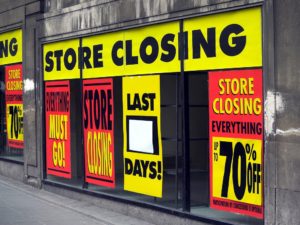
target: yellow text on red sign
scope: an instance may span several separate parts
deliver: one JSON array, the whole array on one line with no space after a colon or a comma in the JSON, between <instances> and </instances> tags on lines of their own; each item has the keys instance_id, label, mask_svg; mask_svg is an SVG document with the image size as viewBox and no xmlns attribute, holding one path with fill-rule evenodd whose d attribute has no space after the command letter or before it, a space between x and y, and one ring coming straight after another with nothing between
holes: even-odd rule
<instances>
[{"instance_id":1,"label":"yellow text on red sign","mask_svg":"<svg viewBox=\"0 0 300 225\"><path fill-rule=\"evenodd\" d=\"M65 152L66 146L66 142L67 142L69 138L67 137L69 136L68 131L68 115L60 114L49 114L49 139L53 139L52 146L52 155L53 165L56 167L65 167L66 163L65 161L66 157L66 150Z\"/></svg>"},{"instance_id":2,"label":"yellow text on red sign","mask_svg":"<svg viewBox=\"0 0 300 225\"><path fill-rule=\"evenodd\" d=\"M219 91L218 89L219 94L219 98L216 97L213 101L212 105L213 113L217 115L261 115L262 111L262 103L261 96L255 93L254 84L254 77L249 77L247 78L242 77L238 78L223 78L219 79L218 83Z\"/></svg>"}]
</instances>

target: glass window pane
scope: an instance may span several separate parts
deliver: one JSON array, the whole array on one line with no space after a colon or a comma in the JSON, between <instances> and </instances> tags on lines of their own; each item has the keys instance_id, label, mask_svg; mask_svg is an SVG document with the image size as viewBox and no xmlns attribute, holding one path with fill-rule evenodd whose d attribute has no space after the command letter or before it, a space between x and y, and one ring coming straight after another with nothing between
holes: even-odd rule
<instances>
[{"instance_id":1,"label":"glass window pane","mask_svg":"<svg viewBox=\"0 0 300 225\"><path fill-rule=\"evenodd\" d=\"M0 82L1 86L0 93L0 99L1 103L0 112L0 134L1 138L0 142L0 157L8 159L15 161L23 162L24 140L23 115L23 86L22 88L23 73L22 64L16 64L10 65L0 66Z\"/></svg>"}]
</instances>

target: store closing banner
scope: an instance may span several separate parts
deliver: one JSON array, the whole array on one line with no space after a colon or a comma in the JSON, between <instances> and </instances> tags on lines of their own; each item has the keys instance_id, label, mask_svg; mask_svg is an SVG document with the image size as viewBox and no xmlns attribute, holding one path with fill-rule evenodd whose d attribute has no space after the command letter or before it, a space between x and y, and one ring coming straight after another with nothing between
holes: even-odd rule
<instances>
[{"instance_id":1,"label":"store closing banner","mask_svg":"<svg viewBox=\"0 0 300 225\"><path fill-rule=\"evenodd\" d=\"M184 30L186 39L187 51L185 54L185 71L206 70L212 70L230 68L234 68L257 67L262 65L262 57L261 8L251 8L249 9L239 10L235 11L211 15L184 20Z\"/></svg>"},{"instance_id":2,"label":"store closing banner","mask_svg":"<svg viewBox=\"0 0 300 225\"><path fill-rule=\"evenodd\" d=\"M123 122L124 144L124 189L130 191L156 197L162 197L163 172L162 153L160 114L160 79L159 75L155 75L151 76L147 76L123 77Z\"/></svg>"},{"instance_id":3,"label":"store closing banner","mask_svg":"<svg viewBox=\"0 0 300 225\"><path fill-rule=\"evenodd\" d=\"M184 58L185 67L185 71L208 70L212 70L230 68L235 68L258 67L262 65L261 18L261 8L253 8L205 16L184 20L182 38L180 32L180 23L177 21L147 26L115 32L107 33L81 38L82 42L80 46L80 39L76 39L46 44L44 46L44 80L74 79L80 77L80 69L84 79L112 76L133 75L179 72L180 68L181 58ZM184 54L180 54L179 48L185 44Z\"/></svg>"},{"instance_id":4,"label":"store closing banner","mask_svg":"<svg viewBox=\"0 0 300 225\"><path fill-rule=\"evenodd\" d=\"M10 64L22 62L22 31L23 30L20 29L16 30L0 34L0 65Z\"/></svg>"},{"instance_id":5,"label":"store closing banner","mask_svg":"<svg viewBox=\"0 0 300 225\"><path fill-rule=\"evenodd\" d=\"M94 80L83 80L83 114L84 136L85 162L85 180L90 183L115 188L115 177L114 154L114 128L113 79L96 79Z\"/></svg>"},{"instance_id":6,"label":"store closing banner","mask_svg":"<svg viewBox=\"0 0 300 225\"><path fill-rule=\"evenodd\" d=\"M79 39L74 39L70 40L45 44L43 49L44 57L43 65L44 67L44 80L56 80L75 79L80 78L79 59L81 58L77 58L79 55Z\"/></svg>"},{"instance_id":7,"label":"store closing banner","mask_svg":"<svg viewBox=\"0 0 300 225\"><path fill-rule=\"evenodd\" d=\"M24 138L23 115L23 90L22 67L21 63L16 65L6 66L5 69L5 87L6 109L6 116L7 132L8 146L15 148L23 149L24 143Z\"/></svg>"},{"instance_id":8,"label":"store closing banner","mask_svg":"<svg viewBox=\"0 0 300 225\"><path fill-rule=\"evenodd\" d=\"M262 69L252 69L250 70L215 71L209 73L209 117L210 145L210 187L211 191L210 204L212 208L241 213L259 218L263 218L263 108L262 85Z\"/></svg>"}]
</instances>

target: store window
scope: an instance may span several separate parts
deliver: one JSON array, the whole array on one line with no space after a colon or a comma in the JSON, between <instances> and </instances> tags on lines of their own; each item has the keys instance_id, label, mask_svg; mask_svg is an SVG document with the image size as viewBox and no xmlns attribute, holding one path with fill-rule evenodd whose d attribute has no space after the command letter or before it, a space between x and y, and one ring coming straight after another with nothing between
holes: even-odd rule
<instances>
[{"instance_id":1,"label":"store window","mask_svg":"<svg viewBox=\"0 0 300 225\"><path fill-rule=\"evenodd\" d=\"M157 206L215 220L236 224L241 221L246 224L263 224L263 196L262 81L261 16L260 7L231 12L223 13L133 29L47 44L44 45L45 112L46 144L46 161L45 169L47 181L68 185L78 189Z\"/></svg>"},{"instance_id":2,"label":"store window","mask_svg":"<svg viewBox=\"0 0 300 225\"><path fill-rule=\"evenodd\" d=\"M129 155L124 161L124 126L123 119L124 105L123 96L124 78L119 77L100 79L90 79L82 81L82 92L80 91L79 80L63 81L45 81L46 136L47 148L47 179L57 182L69 184L95 192L110 194L124 198L177 208L181 207L181 184L182 180L181 167L182 158L181 149L181 129L180 121L181 115L178 97L178 74L165 74L163 75L142 76L157 80L160 93L156 93L155 98L161 97L159 104L154 107L159 108L160 114L156 120L152 120L153 116L149 116L150 120L147 120L147 114L141 117L147 126L148 121L153 122L151 129L156 129L156 132L161 132L160 149L158 145L158 139L152 143L153 154L161 158L152 162L158 162L157 171L160 183L151 184L152 177L148 179L148 185L158 185L153 189L146 185L144 190L139 186L131 186L131 191L124 191L124 176L135 174L134 176L151 176L150 170L154 171L154 167L145 167L150 153L140 154L140 159L130 161L131 157L137 157ZM55 115L60 115L60 124L63 128L58 128L60 133L49 134L54 129L51 124ZM132 141L131 147L135 152L140 147L134 138L125 138ZM134 121L139 118L137 114L127 116ZM147 89L148 83L142 80L142 85ZM129 82L138 76L125 78ZM158 120L161 120L161 128L158 130ZM63 137L67 132L72 136ZM147 192L142 195L134 192ZM130 104L135 105L132 97ZM153 106L149 100L149 109ZM57 113L56 109L65 110ZM150 132L151 139L155 136ZM82 105L78 99L83 99ZM82 117L82 123L77 121ZM159 193L152 192L160 189ZM84 127L82 133L81 123ZM103 148L107 149L101 152ZM70 125L68 121L70 117ZM162 151L159 153L154 151Z\"/></svg>"},{"instance_id":3,"label":"store window","mask_svg":"<svg viewBox=\"0 0 300 225\"><path fill-rule=\"evenodd\" d=\"M80 107L81 109L81 101L80 103L81 96L80 89L81 85L79 80L73 79L75 80L69 80L51 81L45 82L45 122L46 132L45 136L46 140L46 169L48 178L54 180L52 181L65 182L74 185L78 187L82 187L83 175L83 167L84 163L83 152L79 146L81 146L81 128L82 128Z\"/></svg>"},{"instance_id":4,"label":"store window","mask_svg":"<svg viewBox=\"0 0 300 225\"><path fill-rule=\"evenodd\" d=\"M203 73L198 72L189 73L189 98L190 124L190 169L191 203L191 213L205 217L210 217L235 224L242 222L248 224L264 224L260 218L263 212L262 203L262 194L263 190L262 179L262 145L262 79L261 68L251 70L228 70Z\"/></svg>"},{"instance_id":5,"label":"store window","mask_svg":"<svg viewBox=\"0 0 300 225\"><path fill-rule=\"evenodd\" d=\"M23 162L24 137L23 116L23 80L22 57L22 32L20 29L0 34L0 79L1 87L0 98L1 102L0 111L0 134L1 138L0 145L0 158L18 162Z\"/></svg>"},{"instance_id":6,"label":"store window","mask_svg":"<svg viewBox=\"0 0 300 225\"><path fill-rule=\"evenodd\" d=\"M161 145L158 149L158 143L152 142L154 138L155 128L159 132L157 127L159 123L146 113L142 116L137 115L138 113L131 115L129 110L127 119L123 120L124 108L124 100L122 103L122 96L128 96L124 92L124 78L117 77L113 79L114 92L113 93L114 103L112 108L114 108L114 165L111 167L115 169L115 187L111 188L110 185L103 185L103 183L93 182L89 182L87 189L93 191L115 195L128 199L173 207L179 207L179 203L181 179L176 171L179 170L179 146L176 129L177 124L176 107L176 96L177 92L176 88L177 76L176 74L165 75L145 76L141 78L142 84L147 91L148 83L143 81L146 78L157 80L159 89L164 90L161 94L161 104L153 107L158 107L161 112ZM149 123L151 132L147 133L151 136L151 140L144 136L138 137L144 139L142 143L132 137L126 137L126 141L130 141L127 146L132 150L128 152L126 146L124 148L124 126L139 126L139 123L147 127ZM157 165L157 177L160 177L157 183L151 183L152 178L148 177L148 186L133 185L124 182L126 175L128 179L143 177L146 176L151 176L150 166L146 167L148 162L157 162L162 165L160 169ZM140 79L136 77L127 77L125 82L130 86L130 80ZM131 105L130 107L134 107L134 95L131 95L132 99L129 100ZM147 150L146 141L150 143L151 147ZM129 131L127 135L138 135ZM151 161L151 157L157 157L158 159ZM153 188L149 187L151 185L157 185ZM149 109L152 107L149 100ZM136 194L140 192L146 192L143 194ZM126 151L127 157L123 156ZM161 151L161 153L155 152L157 150ZM136 107L140 107L136 102ZM104 80L106 79L99 79L99 81ZM133 121L133 125L129 123ZM155 166L153 163L153 171ZM128 190L126 192L125 185ZM143 151L139 153L136 152Z\"/></svg>"}]
</instances>

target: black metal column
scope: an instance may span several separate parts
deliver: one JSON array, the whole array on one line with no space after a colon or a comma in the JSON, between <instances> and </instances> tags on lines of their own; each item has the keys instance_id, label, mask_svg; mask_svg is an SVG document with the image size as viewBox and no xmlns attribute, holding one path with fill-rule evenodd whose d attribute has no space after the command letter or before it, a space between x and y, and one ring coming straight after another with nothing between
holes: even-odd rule
<instances>
[{"instance_id":1,"label":"black metal column","mask_svg":"<svg viewBox=\"0 0 300 225\"><path fill-rule=\"evenodd\" d=\"M181 20L180 23L179 47L180 54L181 74L180 78L181 84L182 109L183 113L183 138L182 136L183 144L183 169L182 167L183 172L182 177L183 175L182 183L183 205L183 211L190 212L190 160L189 147L190 149L189 140L189 105L188 92L189 94L188 87L188 78L184 71L184 60L186 57L186 40L185 35L183 29L183 20Z\"/></svg>"}]
</instances>

